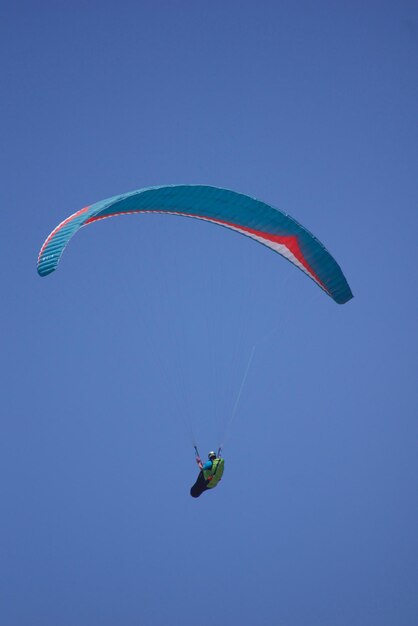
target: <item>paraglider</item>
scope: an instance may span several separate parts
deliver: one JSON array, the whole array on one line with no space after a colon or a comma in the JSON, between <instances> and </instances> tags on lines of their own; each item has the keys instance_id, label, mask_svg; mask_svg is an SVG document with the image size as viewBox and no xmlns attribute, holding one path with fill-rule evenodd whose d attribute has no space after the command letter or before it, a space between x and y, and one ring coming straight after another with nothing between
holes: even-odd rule
<instances>
[{"instance_id":1,"label":"paraglider","mask_svg":"<svg viewBox=\"0 0 418 626\"><path fill-rule=\"evenodd\" d=\"M54 272L69 241L82 227L100 220L119 215L149 213L181 216L197 219L235 231L267 247L285 258L303 272L337 303L343 304L349 301L353 295L340 266L319 240L304 227L286 213L264 202L234 191L206 185L172 185L145 188L109 198L85 207L65 219L47 237L39 252L37 268L40 277ZM197 462L200 470L198 478L190 491L192 497L197 498L205 491L215 488L221 479L224 471L224 459L213 451L209 453L207 462L203 464L195 446ZM245 375L249 372L249 361Z\"/></svg>"},{"instance_id":2,"label":"paraglider","mask_svg":"<svg viewBox=\"0 0 418 626\"><path fill-rule=\"evenodd\" d=\"M198 477L195 483L190 490L190 495L195 498L198 498L204 491L215 488L222 478L224 470L224 459L220 455L220 449L217 454L213 451L208 452L208 460L203 464L196 447L195 446L196 454L196 461L200 469Z\"/></svg>"}]
</instances>

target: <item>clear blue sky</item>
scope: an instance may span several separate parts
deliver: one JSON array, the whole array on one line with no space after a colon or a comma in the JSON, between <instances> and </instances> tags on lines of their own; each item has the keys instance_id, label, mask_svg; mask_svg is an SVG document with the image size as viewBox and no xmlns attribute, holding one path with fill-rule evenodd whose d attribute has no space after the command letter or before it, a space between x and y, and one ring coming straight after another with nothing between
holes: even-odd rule
<instances>
[{"instance_id":1,"label":"clear blue sky","mask_svg":"<svg viewBox=\"0 0 418 626\"><path fill-rule=\"evenodd\" d=\"M148 1L134 2L2 2L0 15L2 282L1 328L0 533L0 622L6 626L188 626L218 621L231 626L415 626L418 618L417 305L417 114L418 6L413 1ZM175 183L202 183L235 189L283 208L318 236L341 264L356 298L339 307L297 270L265 248L226 230L176 217L134 216L105 221L84 229L70 244L55 275L42 279L36 275L36 257L43 240L59 221L89 203L139 187ZM193 428L202 453L218 445L223 422L229 419L253 345L257 345L225 451L225 477L218 489L194 501L187 493L196 475L189 425Z\"/></svg>"}]
</instances>

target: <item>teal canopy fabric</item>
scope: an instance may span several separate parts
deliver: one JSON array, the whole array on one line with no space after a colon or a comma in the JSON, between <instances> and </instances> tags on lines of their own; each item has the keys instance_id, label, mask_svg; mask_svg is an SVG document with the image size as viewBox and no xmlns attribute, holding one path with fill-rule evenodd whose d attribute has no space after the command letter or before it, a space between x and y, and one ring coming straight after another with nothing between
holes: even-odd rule
<instances>
[{"instance_id":1,"label":"teal canopy fabric","mask_svg":"<svg viewBox=\"0 0 418 626\"><path fill-rule=\"evenodd\" d=\"M354 296L338 264L317 238L287 214L263 202L233 191L205 185L173 185L145 188L103 200L80 210L67 218L56 227L47 238L40 251L38 259L38 273L42 276L46 276L55 270L66 246L73 235L83 226L105 218L124 214L145 213L163 213L194 218L225 227L240 233L268 247L294 264L321 287L324 291L338 303L345 303Z\"/></svg>"}]
</instances>

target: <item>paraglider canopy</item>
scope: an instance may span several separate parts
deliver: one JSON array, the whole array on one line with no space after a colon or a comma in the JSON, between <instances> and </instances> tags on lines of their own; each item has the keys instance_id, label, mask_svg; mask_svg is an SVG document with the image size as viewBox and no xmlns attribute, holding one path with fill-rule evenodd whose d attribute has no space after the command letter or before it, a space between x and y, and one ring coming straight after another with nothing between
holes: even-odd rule
<instances>
[{"instance_id":1,"label":"paraglider canopy","mask_svg":"<svg viewBox=\"0 0 418 626\"><path fill-rule=\"evenodd\" d=\"M205 185L172 185L146 188L106 199L86 207L71 215L58 225L45 240L38 257L38 273L42 276L46 276L55 270L66 246L73 235L83 226L105 218L124 214L157 213L177 215L198 219L236 231L264 245L287 259L301 270L332 298L338 303L344 304L354 296L337 262L317 238L290 216L276 208L263 202L233 191Z\"/></svg>"}]
</instances>

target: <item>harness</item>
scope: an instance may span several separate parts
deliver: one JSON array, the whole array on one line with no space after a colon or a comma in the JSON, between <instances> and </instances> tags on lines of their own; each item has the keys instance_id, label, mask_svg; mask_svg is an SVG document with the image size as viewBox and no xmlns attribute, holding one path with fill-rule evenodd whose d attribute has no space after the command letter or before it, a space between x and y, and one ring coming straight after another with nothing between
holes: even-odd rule
<instances>
[{"instance_id":1,"label":"harness","mask_svg":"<svg viewBox=\"0 0 418 626\"><path fill-rule=\"evenodd\" d=\"M224 469L224 458L215 458L212 464L212 468L203 472L205 478L207 482L207 486L209 489L213 488L218 484L221 479L223 475Z\"/></svg>"}]
</instances>

